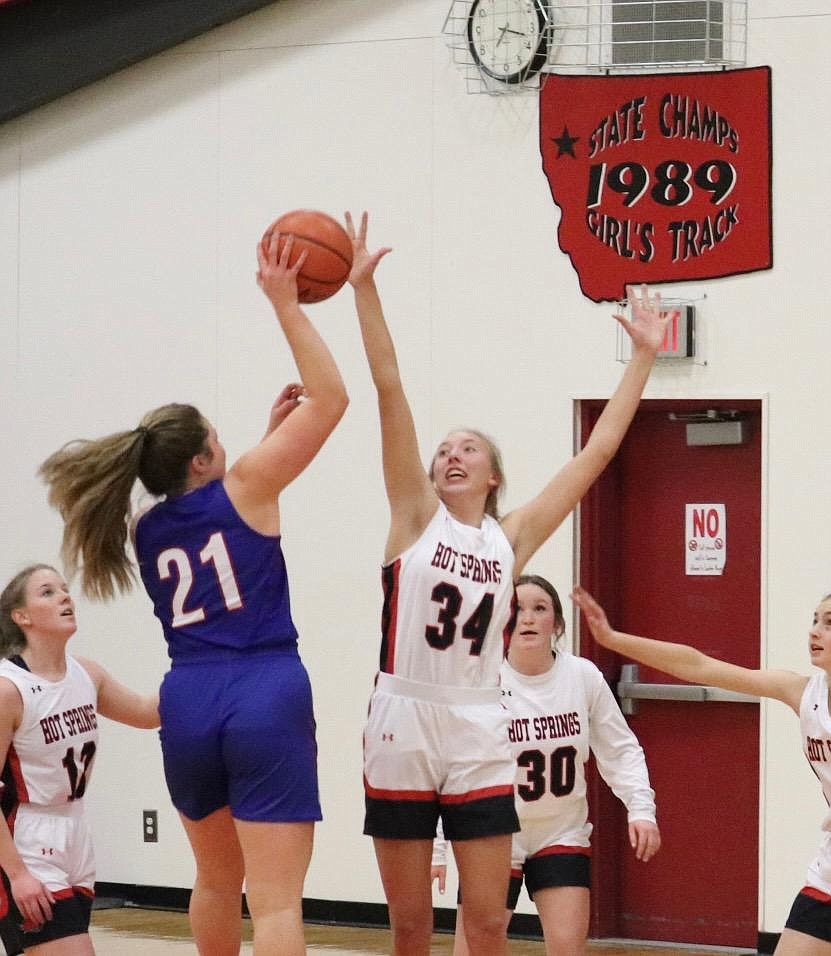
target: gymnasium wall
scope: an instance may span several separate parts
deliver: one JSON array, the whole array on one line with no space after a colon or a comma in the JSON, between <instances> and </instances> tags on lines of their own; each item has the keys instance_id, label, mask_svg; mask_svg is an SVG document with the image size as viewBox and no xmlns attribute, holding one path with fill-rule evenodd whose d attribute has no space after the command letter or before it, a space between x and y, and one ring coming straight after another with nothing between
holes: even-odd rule
<instances>
[{"instance_id":1,"label":"gymnasium wall","mask_svg":"<svg viewBox=\"0 0 831 956\"><path fill-rule=\"evenodd\" d=\"M27 560L58 561L60 526L35 475L36 465L63 442L134 426L145 410L171 400L193 401L215 422L231 459L260 438L273 395L296 375L268 304L255 284L255 243L269 220L292 207L371 210L370 244L395 247L377 273L425 457L451 426L480 425L501 444L508 472L506 508L528 499L572 452L574 399L609 396L620 375L610 308L583 300L572 267L556 245L557 214L540 166L536 97L470 96L440 33L450 0L284 0L0 127L0 432L2 436L0 576L4 582ZM774 269L672 291L699 297L706 364L656 368L647 397L764 396L768 413L764 481L763 660L768 666L807 669L807 630L816 600L830 589L827 426L831 398L824 225L831 215L825 172L831 141L826 122L831 18L826 0L752 0L747 63L773 67ZM282 497L283 536L303 654L315 687L324 814L305 891L313 899L383 902L369 838L362 837L361 732L378 654L381 557L388 513L381 480L376 409L349 290L309 310L339 359L352 399L346 417L314 464ZM156 735L106 724L90 797L101 881L183 887L193 882L192 857L165 790ZM816 782L800 753L797 719L780 705L763 705L760 930L778 932L816 844L824 809ZM163 641L147 600L139 591L105 606L81 600L74 652L93 656L135 688L151 691L167 668ZM573 575L571 523L532 561L532 567L566 588ZM160 843L142 842L141 809L159 809Z\"/></svg>"}]
</instances>

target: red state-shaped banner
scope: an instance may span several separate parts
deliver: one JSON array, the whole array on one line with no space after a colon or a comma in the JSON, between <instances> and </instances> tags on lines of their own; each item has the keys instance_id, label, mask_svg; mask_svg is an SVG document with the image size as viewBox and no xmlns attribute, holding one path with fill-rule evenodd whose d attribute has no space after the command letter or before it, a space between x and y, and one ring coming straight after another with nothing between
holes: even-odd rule
<instances>
[{"instance_id":1,"label":"red state-shaped banner","mask_svg":"<svg viewBox=\"0 0 831 956\"><path fill-rule=\"evenodd\" d=\"M760 67L720 72L605 76L548 75L540 92L540 143L544 170L561 216L558 232L559 246L572 259L583 293L595 302L621 300L627 284L677 282L720 277L772 267L770 68Z\"/></svg>"}]
</instances>

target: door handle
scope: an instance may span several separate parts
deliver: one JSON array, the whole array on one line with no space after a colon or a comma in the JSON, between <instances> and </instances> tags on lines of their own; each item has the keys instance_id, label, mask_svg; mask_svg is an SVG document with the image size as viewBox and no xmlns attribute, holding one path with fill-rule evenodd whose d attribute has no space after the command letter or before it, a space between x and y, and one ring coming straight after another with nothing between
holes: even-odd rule
<instances>
[{"instance_id":1,"label":"door handle","mask_svg":"<svg viewBox=\"0 0 831 956\"><path fill-rule=\"evenodd\" d=\"M636 700L672 700L677 701L759 703L759 697L710 686L689 684L669 684L639 682L639 668L637 664L627 664L622 667L620 680L616 688L622 712L627 715L637 714Z\"/></svg>"}]
</instances>

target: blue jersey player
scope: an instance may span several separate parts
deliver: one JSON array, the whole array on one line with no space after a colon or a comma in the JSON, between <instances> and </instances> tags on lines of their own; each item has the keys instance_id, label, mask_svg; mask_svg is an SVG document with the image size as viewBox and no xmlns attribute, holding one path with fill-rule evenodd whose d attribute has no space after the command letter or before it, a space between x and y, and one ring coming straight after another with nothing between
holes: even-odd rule
<instances>
[{"instance_id":1,"label":"blue jersey player","mask_svg":"<svg viewBox=\"0 0 831 956\"><path fill-rule=\"evenodd\" d=\"M160 691L161 738L166 780L195 854L197 873L189 911L192 929L200 954L237 953L240 946L240 893L245 879L247 902L254 922L255 952L292 956L305 952L301 909L302 887L311 854L314 822L320 819L313 710L309 679L299 657L280 539L279 493L310 464L348 405L344 385L330 352L298 304L297 277L306 255L290 267L291 237L278 251L278 233L271 233L258 245L258 283L274 307L303 383L286 387L273 405L266 437L229 468L215 430L192 405L169 404L146 414L137 428L94 441L73 442L51 456L41 468L52 502L65 518L64 554L72 567L81 564L84 591L94 597L108 597L131 586L131 569L125 549L131 490L137 478L159 501L134 522L133 535L141 576L167 640L171 666Z\"/></svg>"}]
</instances>

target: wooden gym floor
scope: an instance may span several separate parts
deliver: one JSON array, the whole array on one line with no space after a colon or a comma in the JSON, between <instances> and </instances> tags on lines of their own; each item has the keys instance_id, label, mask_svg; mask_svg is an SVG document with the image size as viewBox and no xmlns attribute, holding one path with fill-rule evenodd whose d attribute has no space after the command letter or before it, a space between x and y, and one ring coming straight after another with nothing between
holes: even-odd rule
<instances>
[{"instance_id":1,"label":"wooden gym floor","mask_svg":"<svg viewBox=\"0 0 831 956\"><path fill-rule=\"evenodd\" d=\"M186 914L125 907L93 910L91 932L97 956L193 956L196 951L191 940ZM309 956L382 956L389 953L389 932L383 930L306 924L306 939ZM686 956L717 956L747 954L751 950L694 949L653 945L590 943L587 956L675 956L682 953ZM510 956L545 956L542 942L511 940L509 946ZM435 935L432 949L433 956L449 956L452 952L452 937L448 935ZM253 951L250 942L245 942L241 951L244 956L250 956ZM244 937L250 941L250 923L246 920L244 924Z\"/></svg>"}]
</instances>

